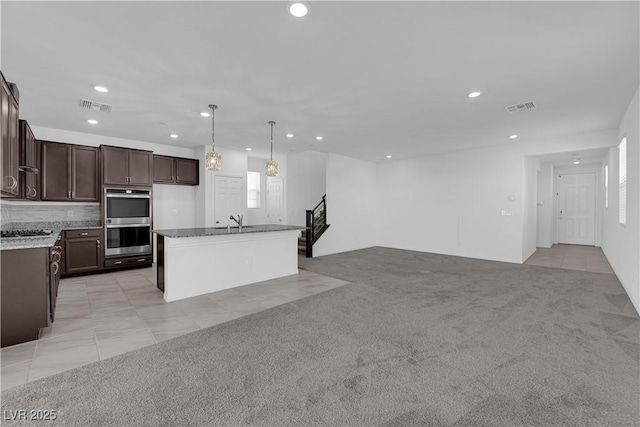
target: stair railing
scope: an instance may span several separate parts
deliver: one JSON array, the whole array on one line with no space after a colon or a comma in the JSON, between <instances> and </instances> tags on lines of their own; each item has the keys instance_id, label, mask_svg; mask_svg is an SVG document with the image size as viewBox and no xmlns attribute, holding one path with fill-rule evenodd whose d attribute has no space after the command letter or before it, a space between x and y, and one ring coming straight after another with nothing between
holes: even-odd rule
<instances>
[{"instance_id":1,"label":"stair railing","mask_svg":"<svg viewBox=\"0 0 640 427\"><path fill-rule=\"evenodd\" d=\"M326 194L325 194L313 210L306 210L306 257L312 257L313 251L312 252L313 245L319 236L320 232L325 228L327 223Z\"/></svg>"}]
</instances>

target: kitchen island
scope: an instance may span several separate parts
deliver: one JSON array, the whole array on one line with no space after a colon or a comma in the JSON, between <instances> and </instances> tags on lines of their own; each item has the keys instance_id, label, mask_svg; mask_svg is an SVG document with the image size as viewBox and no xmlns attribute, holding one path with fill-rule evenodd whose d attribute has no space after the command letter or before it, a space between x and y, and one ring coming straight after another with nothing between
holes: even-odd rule
<instances>
[{"instance_id":1,"label":"kitchen island","mask_svg":"<svg viewBox=\"0 0 640 427\"><path fill-rule=\"evenodd\" d=\"M223 227L153 230L157 237L157 286L164 294L164 299L169 302L230 288L290 275L298 274L298 236L306 227L270 224L266 225L243 226L241 231L236 227Z\"/></svg>"}]
</instances>

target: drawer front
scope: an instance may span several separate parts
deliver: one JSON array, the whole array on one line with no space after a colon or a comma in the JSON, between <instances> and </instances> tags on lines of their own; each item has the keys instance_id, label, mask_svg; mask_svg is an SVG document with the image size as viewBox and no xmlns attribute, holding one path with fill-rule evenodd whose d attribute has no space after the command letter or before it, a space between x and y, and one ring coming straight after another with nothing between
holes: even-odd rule
<instances>
[{"instance_id":1,"label":"drawer front","mask_svg":"<svg viewBox=\"0 0 640 427\"><path fill-rule=\"evenodd\" d=\"M101 234L102 229L80 229L76 230L65 230L65 239L67 239L93 237L99 238Z\"/></svg>"},{"instance_id":2,"label":"drawer front","mask_svg":"<svg viewBox=\"0 0 640 427\"><path fill-rule=\"evenodd\" d=\"M139 265L151 264L153 259L152 255L148 255L144 256L124 258L105 259L105 267L110 268L130 266Z\"/></svg>"}]
</instances>

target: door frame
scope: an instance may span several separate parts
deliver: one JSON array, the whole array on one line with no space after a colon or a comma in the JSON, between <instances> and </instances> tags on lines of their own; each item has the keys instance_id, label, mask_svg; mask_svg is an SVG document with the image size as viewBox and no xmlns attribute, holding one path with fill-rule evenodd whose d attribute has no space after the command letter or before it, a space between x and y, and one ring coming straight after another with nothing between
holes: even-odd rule
<instances>
[{"instance_id":1,"label":"door frame","mask_svg":"<svg viewBox=\"0 0 640 427\"><path fill-rule=\"evenodd\" d=\"M555 191L554 204L554 214L553 218L555 223L555 233L554 244L560 244L559 239L560 232L559 209L559 193L558 178L562 175L579 175L590 174L594 175L594 231L594 247L601 247L601 234L599 230L601 229L600 218L600 199L599 194L601 177L597 169L591 170L578 170L570 172L563 172L556 169L554 172L554 187ZM581 245L585 247L590 245Z\"/></svg>"}]
</instances>

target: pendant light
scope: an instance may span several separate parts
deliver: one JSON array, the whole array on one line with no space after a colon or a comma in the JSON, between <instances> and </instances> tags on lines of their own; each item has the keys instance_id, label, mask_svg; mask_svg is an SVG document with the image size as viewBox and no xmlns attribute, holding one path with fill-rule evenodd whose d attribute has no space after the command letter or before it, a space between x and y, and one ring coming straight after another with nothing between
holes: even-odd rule
<instances>
[{"instance_id":1,"label":"pendant light","mask_svg":"<svg viewBox=\"0 0 640 427\"><path fill-rule=\"evenodd\" d=\"M270 160L266 162L266 175L272 177L277 176L278 172L278 166L277 162L273 161L273 126L274 126L276 122L274 121L269 121L268 124L270 124L271 128L271 137L270 141L271 145L271 149Z\"/></svg>"},{"instance_id":2,"label":"pendant light","mask_svg":"<svg viewBox=\"0 0 640 427\"><path fill-rule=\"evenodd\" d=\"M214 140L214 127L215 123L214 118L214 112L218 107L212 104L208 106L211 110L212 124L212 150L206 152L206 170L215 171L221 171L221 154L215 151Z\"/></svg>"}]
</instances>

